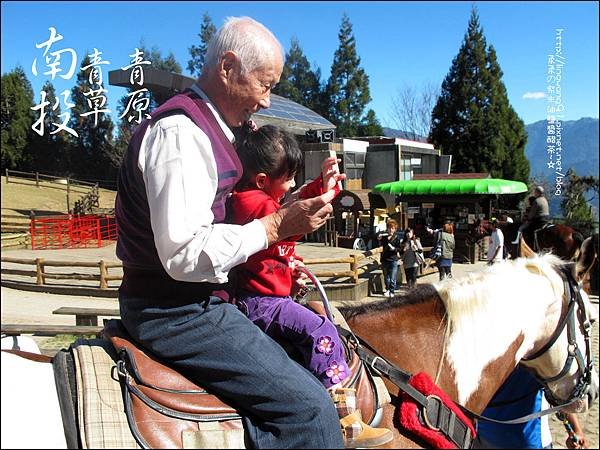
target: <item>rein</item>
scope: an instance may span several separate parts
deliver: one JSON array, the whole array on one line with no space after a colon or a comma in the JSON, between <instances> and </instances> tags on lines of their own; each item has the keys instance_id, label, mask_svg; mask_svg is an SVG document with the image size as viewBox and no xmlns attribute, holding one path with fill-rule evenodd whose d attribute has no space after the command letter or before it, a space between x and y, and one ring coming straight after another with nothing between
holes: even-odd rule
<instances>
[{"instance_id":1,"label":"rein","mask_svg":"<svg viewBox=\"0 0 600 450\"><path fill-rule=\"evenodd\" d=\"M518 424L528 422L539 417L558 412L580 400L588 391L591 383L593 363L591 359L591 350L590 333L592 325L587 316L580 290L570 271L563 268L560 273L565 285L565 293L569 305L565 317L562 318L559 326L548 343L547 343L531 357L522 360L531 361L540 357L551 348L562 334L566 325L568 334L569 350L569 355L563 368L558 375L545 379L535 376L541 384L548 399L554 406L545 410L510 420L499 420L480 415L459 404L456 405L468 416L473 419L502 424ZM384 375L398 387L420 405L423 410L423 416L428 418L428 409L437 409L437 424L432 426L429 420L425 419L426 425L435 430L440 430L440 417L445 414L455 414L435 396L425 396L408 383L412 375L404 371L377 353L372 346L362 338L349 331L337 326L339 333L352 343L358 355L368 366ZM548 387L548 383L556 381L566 375L572 364L574 358L577 362L582 374L570 398L563 403L558 402ZM583 315L582 323L584 337L586 344L587 365L576 341L575 302ZM467 427L459 420L452 420L452 427L461 426L459 433L463 438L457 442L451 437L456 430L447 429L442 430L462 449L470 438Z\"/></svg>"},{"instance_id":2,"label":"rein","mask_svg":"<svg viewBox=\"0 0 600 450\"><path fill-rule=\"evenodd\" d=\"M440 431L445 435L459 448L470 448L473 438L470 428L436 395L425 395L409 384L412 374L404 371L381 356L375 351L368 350L365 346L374 349L365 340L357 336L352 332L336 325L338 331L354 348L360 359L370 368L384 375L419 405L421 409L421 416L426 426L435 431Z\"/></svg>"}]
</instances>

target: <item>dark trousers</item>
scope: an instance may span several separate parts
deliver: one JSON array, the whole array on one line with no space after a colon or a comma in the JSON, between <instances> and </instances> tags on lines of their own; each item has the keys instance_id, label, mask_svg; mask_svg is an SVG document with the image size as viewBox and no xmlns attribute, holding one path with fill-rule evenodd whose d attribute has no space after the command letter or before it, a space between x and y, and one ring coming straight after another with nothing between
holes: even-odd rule
<instances>
[{"instance_id":1,"label":"dark trousers","mask_svg":"<svg viewBox=\"0 0 600 450\"><path fill-rule=\"evenodd\" d=\"M382 264L382 268L384 273L384 278L385 282L386 290L393 292L396 290L398 269L399 264L397 260L395 261L387 261L383 260L381 264Z\"/></svg>"},{"instance_id":2,"label":"dark trousers","mask_svg":"<svg viewBox=\"0 0 600 450\"><path fill-rule=\"evenodd\" d=\"M330 398L322 384L309 372L291 359L280 346L250 321L234 306L212 296L201 303L169 304L164 299L152 301L148 299L126 297L121 293L120 304L122 321L127 330L136 341L178 370L192 381L205 388L244 413L244 425L252 448L343 448L338 415Z\"/></svg>"},{"instance_id":3,"label":"dark trousers","mask_svg":"<svg viewBox=\"0 0 600 450\"><path fill-rule=\"evenodd\" d=\"M451 267L452 266L438 266L439 273L439 277L440 281L446 278L452 278Z\"/></svg>"},{"instance_id":4,"label":"dark trousers","mask_svg":"<svg viewBox=\"0 0 600 450\"><path fill-rule=\"evenodd\" d=\"M404 267L405 274L408 286L411 287L415 286L417 277L418 267Z\"/></svg>"}]
</instances>

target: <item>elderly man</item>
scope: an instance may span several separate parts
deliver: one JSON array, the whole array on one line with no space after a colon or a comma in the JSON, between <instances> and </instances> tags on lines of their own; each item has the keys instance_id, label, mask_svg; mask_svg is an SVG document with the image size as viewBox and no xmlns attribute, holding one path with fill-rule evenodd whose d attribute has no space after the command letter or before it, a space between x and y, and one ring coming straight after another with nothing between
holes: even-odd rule
<instances>
[{"instance_id":1,"label":"elderly man","mask_svg":"<svg viewBox=\"0 0 600 450\"><path fill-rule=\"evenodd\" d=\"M252 446L258 448L339 448L343 445L337 413L323 386L306 370L290 359L280 347L227 301L226 284L229 270L255 253L284 238L313 231L322 225L332 208L333 191L318 197L288 204L276 213L243 226L224 224L226 197L242 174L242 168L233 146L234 136L230 127L239 127L261 108L268 108L271 89L279 80L283 64L283 51L276 39L265 27L249 18L230 18L210 42L202 74L190 90L172 98L154 112L151 120L143 123L133 135L119 174L116 214L119 229L117 255L123 261L124 275L119 294L122 323L135 340L195 382L204 386L244 412L247 435Z\"/></svg>"}]
</instances>

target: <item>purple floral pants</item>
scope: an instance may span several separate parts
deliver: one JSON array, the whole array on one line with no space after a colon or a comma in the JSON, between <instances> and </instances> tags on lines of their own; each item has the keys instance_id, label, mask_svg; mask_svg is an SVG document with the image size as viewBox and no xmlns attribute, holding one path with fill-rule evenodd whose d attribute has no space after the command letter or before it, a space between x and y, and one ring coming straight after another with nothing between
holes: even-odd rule
<instances>
[{"instance_id":1,"label":"purple floral pants","mask_svg":"<svg viewBox=\"0 0 600 450\"><path fill-rule=\"evenodd\" d=\"M241 296L237 301L238 308L255 324L276 341L284 340L290 343L301 352L304 362L304 366L318 378L326 388L338 383L351 375L350 371L345 361L344 350L335 326L325 317L316 314L307 308L293 301L291 297Z\"/></svg>"}]
</instances>

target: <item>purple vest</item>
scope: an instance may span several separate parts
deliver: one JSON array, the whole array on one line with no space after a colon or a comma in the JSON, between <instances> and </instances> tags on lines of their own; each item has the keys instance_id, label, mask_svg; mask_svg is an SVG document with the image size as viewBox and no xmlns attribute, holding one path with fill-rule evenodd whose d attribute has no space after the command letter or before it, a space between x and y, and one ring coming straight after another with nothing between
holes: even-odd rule
<instances>
[{"instance_id":1,"label":"purple vest","mask_svg":"<svg viewBox=\"0 0 600 450\"><path fill-rule=\"evenodd\" d=\"M125 272L129 270L158 272L170 279L162 267L155 245L150 219L150 214L143 176L137 165L141 143L148 127L164 116L184 113L207 135L211 143L218 173L218 189L212 205L212 211L214 215L214 223L222 223L225 218L225 206L226 198L242 175L242 166L234 148L205 102L192 91L187 91L171 98L153 112L151 120L146 120L135 130L123 159L118 178L118 191L115 208L116 217L118 228L117 255L123 262ZM121 289L123 289L127 276L126 272ZM184 283L195 285L200 283Z\"/></svg>"}]
</instances>

